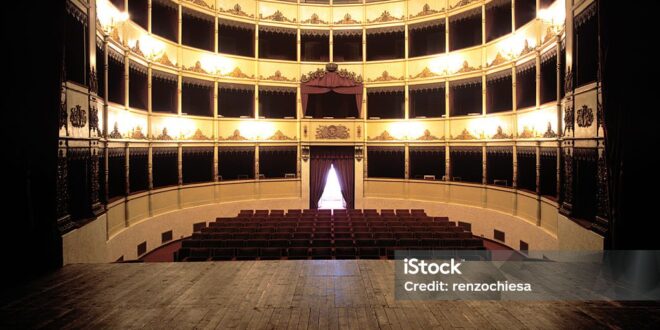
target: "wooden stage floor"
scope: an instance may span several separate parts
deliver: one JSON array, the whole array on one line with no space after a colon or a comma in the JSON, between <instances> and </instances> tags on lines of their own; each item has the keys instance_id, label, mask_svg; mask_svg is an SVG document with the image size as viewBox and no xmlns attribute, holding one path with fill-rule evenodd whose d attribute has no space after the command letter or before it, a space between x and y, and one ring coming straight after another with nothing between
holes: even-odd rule
<instances>
[{"instance_id":1,"label":"wooden stage floor","mask_svg":"<svg viewBox=\"0 0 660 330\"><path fill-rule=\"evenodd\" d=\"M158 328L200 328L311 329L342 328L361 329L496 328L500 329L547 328L652 328L660 325L660 302L541 302L461 301L395 301L393 289L393 262L384 260L339 260L309 261L252 261L236 262L91 264L69 265L54 273L15 289L0 298L0 328Z\"/></svg>"}]
</instances>

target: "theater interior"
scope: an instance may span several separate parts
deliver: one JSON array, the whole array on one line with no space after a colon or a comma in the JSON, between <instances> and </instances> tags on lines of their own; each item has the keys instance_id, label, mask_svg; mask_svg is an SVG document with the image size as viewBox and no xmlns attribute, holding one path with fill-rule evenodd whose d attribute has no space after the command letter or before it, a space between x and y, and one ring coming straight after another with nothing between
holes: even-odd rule
<instances>
[{"instance_id":1,"label":"theater interior","mask_svg":"<svg viewBox=\"0 0 660 330\"><path fill-rule=\"evenodd\" d=\"M650 41L633 41L644 33L641 5L618 1L582 0L52 0L47 4L12 1L3 14L3 42L7 44L5 112L7 197L3 249L8 276L0 298L1 328L463 328L652 328L660 323L658 299L422 299L401 299L396 285L399 256L424 250L436 256L469 251L504 256L502 260L560 262L553 253L660 250L650 224L653 219L647 208L657 203L651 183L654 122L642 102L653 91L637 76L651 73L656 66L639 55ZM615 262L625 283L660 296L660 258L642 253ZM542 274L573 291L568 273Z\"/></svg>"}]
</instances>

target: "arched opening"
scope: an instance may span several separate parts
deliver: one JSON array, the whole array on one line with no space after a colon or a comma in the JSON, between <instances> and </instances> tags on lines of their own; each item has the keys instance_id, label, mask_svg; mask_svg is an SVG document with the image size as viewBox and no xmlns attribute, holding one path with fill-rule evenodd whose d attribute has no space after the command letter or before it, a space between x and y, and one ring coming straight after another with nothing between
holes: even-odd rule
<instances>
[{"instance_id":1,"label":"arched opening","mask_svg":"<svg viewBox=\"0 0 660 330\"><path fill-rule=\"evenodd\" d=\"M341 192L341 188L337 174L333 164L329 170L327 176L324 189L320 199L319 198L318 207L320 209L346 209L346 203Z\"/></svg>"}]
</instances>

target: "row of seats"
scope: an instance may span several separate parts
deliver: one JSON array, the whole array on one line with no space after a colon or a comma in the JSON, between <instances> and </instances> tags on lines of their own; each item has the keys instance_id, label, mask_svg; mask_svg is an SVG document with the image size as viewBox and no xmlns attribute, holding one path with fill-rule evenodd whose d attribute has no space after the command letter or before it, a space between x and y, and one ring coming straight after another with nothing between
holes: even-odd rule
<instances>
[{"instance_id":1,"label":"row of seats","mask_svg":"<svg viewBox=\"0 0 660 330\"><path fill-rule=\"evenodd\" d=\"M341 247L290 247L286 248L282 247L248 247L236 248L182 247L175 255L175 261L207 261L211 260L215 261L228 260L250 260L313 259L379 259L383 258L394 259L394 255L395 251L433 250L425 247ZM463 246L452 246L451 250L483 250L483 247ZM446 251L435 249L439 254Z\"/></svg>"},{"instance_id":2,"label":"row of seats","mask_svg":"<svg viewBox=\"0 0 660 330\"><path fill-rule=\"evenodd\" d=\"M378 258L393 257L396 250L484 250L483 241L445 217L428 217L423 210L383 210L379 213L375 210L290 210L285 215L284 210L242 210L236 218L218 218L193 234L191 238L183 240L181 249L175 253L175 261L279 259L283 258L300 259L310 258L319 259Z\"/></svg>"},{"instance_id":3,"label":"row of seats","mask_svg":"<svg viewBox=\"0 0 660 330\"><path fill-rule=\"evenodd\" d=\"M471 232L452 230L454 231L441 231L399 232L292 232L276 232L272 233L256 232L213 232L203 231L199 233L193 233L192 239L284 239L288 240L293 239L367 239L410 239L415 238L419 239L432 238L446 239L451 238L472 238Z\"/></svg>"},{"instance_id":4,"label":"row of seats","mask_svg":"<svg viewBox=\"0 0 660 330\"><path fill-rule=\"evenodd\" d=\"M357 215L361 214L365 215L386 216L394 215L398 216L421 215L426 215L424 210L420 209L383 209L379 212L375 209L352 209L348 210L340 209L331 210L327 209L307 209L303 210L297 209L290 209L285 212L284 210L241 210L238 215L240 217L249 217L253 216L257 217L270 216L299 215L330 215L334 216L343 215Z\"/></svg>"}]
</instances>

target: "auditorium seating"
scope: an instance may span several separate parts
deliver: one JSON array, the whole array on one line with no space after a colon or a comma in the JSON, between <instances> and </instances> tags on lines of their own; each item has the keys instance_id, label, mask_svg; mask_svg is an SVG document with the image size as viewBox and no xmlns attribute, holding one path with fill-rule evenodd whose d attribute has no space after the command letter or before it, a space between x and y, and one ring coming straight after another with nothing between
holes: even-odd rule
<instances>
[{"instance_id":1,"label":"auditorium seating","mask_svg":"<svg viewBox=\"0 0 660 330\"><path fill-rule=\"evenodd\" d=\"M222 217L202 228L190 237L182 241L182 246L174 255L175 261L240 260L320 259L367 259L394 258L394 250L484 250L483 241L445 217L431 217L426 215L423 209L384 209L379 212L375 209L327 210L241 210L237 217Z\"/></svg>"}]
</instances>

